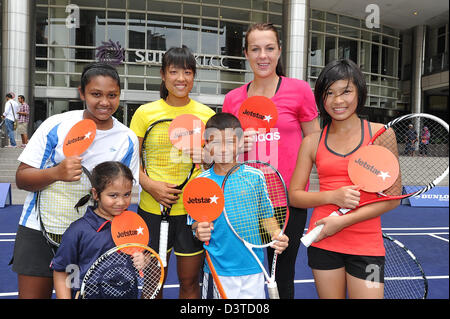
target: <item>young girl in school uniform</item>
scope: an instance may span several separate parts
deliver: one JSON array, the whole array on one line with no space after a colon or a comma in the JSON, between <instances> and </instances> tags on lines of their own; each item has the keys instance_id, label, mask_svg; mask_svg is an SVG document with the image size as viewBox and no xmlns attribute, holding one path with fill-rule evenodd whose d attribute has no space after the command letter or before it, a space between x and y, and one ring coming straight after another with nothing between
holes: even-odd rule
<instances>
[{"instance_id":1,"label":"young girl in school uniform","mask_svg":"<svg viewBox=\"0 0 450 319\"><path fill-rule=\"evenodd\" d=\"M115 216L119 215L129 207L131 202L131 196L134 178L130 169L122 163L115 161L109 161L97 165L92 172L92 197L95 202L94 206L88 206L83 217L71 224L64 234L61 243L51 264L53 270L55 291L57 299L69 299L75 296L79 288L82 279L92 264L104 253L115 246L111 233L111 222ZM78 269L78 277L73 279L73 287L67 285L69 273L75 265ZM79 203L81 207L85 203Z\"/></svg>"}]
</instances>

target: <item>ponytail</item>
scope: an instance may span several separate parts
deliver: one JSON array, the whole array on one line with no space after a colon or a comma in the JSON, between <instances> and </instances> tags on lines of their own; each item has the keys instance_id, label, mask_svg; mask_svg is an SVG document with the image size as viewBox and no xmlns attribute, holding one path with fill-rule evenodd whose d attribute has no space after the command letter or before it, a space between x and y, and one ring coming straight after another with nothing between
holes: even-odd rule
<instances>
[{"instance_id":1,"label":"ponytail","mask_svg":"<svg viewBox=\"0 0 450 319\"><path fill-rule=\"evenodd\" d=\"M276 68L276 72L277 76L285 76L284 69L282 62L281 57L280 57L277 64Z\"/></svg>"},{"instance_id":2,"label":"ponytail","mask_svg":"<svg viewBox=\"0 0 450 319\"><path fill-rule=\"evenodd\" d=\"M78 208L83 206L88 203L92 196L90 192L89 194L86 195L79 200L74 207L77 211L78 212L79 212ZM96 205L96 202L95 203Z\"/></svg>"},{"instance_id":3,"label":"ponytail","mask_svg":"<svg viewBox=\"0 0 450 319\"><path fill-rule=\"evenodd\" d=\"M166 97L167 99L169 93L168 90L165 85L165 81L163 80L160 85L160 98L163 98L161 99L166 100Z\"/></svg>"}]
</instances>

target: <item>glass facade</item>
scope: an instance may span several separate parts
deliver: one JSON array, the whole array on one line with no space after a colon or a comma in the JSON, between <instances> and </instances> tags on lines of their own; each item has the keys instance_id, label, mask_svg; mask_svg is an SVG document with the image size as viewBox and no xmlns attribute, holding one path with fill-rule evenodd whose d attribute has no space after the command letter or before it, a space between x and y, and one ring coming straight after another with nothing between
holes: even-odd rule
<instances>
[{"instance_id":1,"label":"glass facade","mask_svg":"<svg viewBox=\"0 0 450 319\"><path fill-rule=\"evenodd\" d=\"M99 47L114 43L124 49L124 60L117 68L122 80L122 88L127 94L127 100L116 116L128 124L136 106L147 101L142 101L142 92L158 93L161 80L159 74L161 54L171 47L185 45L193 51L197 59L198 69L195 84L191 94L195 97L208 95L215 97L216 103L207 103L212 107L219 107L224 94L252 79L251 71L245 60L243 52L243 39L249 24L256 22L273 22L281 30L282 18L282 0L183 0L69 0L37 0L36 53L36 87L77 88L83 67L98 58ZM80 102L46 98L40 101L42 105L47 105L47 116L63 111L84 107ZM79 25L72 27L67 26L70 14L79 14ZM133 94L138 92L140 97L133 98Z\"/></svg>"},{"instance_id":2,"label":"glass facade","mask_svg":"<svg viewBox=\"0 0 450 319\"><path fill-rule=\"evenodd\" d=\"M398 93L398 75L399 33L395 30L386 26L381 26L377 29L368 29L365 25L365 20L312 9L310 13L310 53L308 65L308 80L313 88L318 76L323 67L332 60L346 58L350 59L359 65L365 76L368 87L368 97L366 105L375 108L395 109Z\"/></svg>"},{"instance_id":3,"label":"glass facade","mask_svg":"<svg viewBox=\"0 0 450 319\"><path fill-rule=\"evenodd\" d=\"M219 108L225 94L231 90L251 80L252 74L243 54L243 41L248 25L255 22L273 22L280 30L283 23L283 0L100 0L37 0L36 17L36 61L35 86L43 88L73 90L78 86L82 69L88 64L98 59L102 47L114 46L123 50L123 61L117 66L121 79L124 98L116 116L127 125L139 104L158 99L160 80L159 70L162 54L172 46L186 45L193 51L197 59L198 71L192 94L194 98L214 108ZM333 59L349 58L359 65L366 77L369 95L366 105L376 109L396 109L399 82L398 73L399 47L399 32L385 26L375 29L366 28L364 20L328 12L311 9L310 14L308 80L312 88L322 68ZM75 95L72 99L47 94L36 95L36 119L43 119L53 114L84 107ZM78 25L70 26L72 14L79 17Z\"/></svg>"}]
</instances>

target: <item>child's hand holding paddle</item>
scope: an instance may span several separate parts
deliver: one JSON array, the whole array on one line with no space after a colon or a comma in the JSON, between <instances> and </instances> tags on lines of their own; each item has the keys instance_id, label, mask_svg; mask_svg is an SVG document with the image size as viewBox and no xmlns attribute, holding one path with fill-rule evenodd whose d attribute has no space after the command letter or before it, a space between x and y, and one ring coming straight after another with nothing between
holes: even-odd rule
<instances>
[{"instance_id":1,"label":"child's hand holding paddle","mask_svg":"<svg viewBox=\"0 0 450 319\"><path fill-rule=\"evenodd\" d=\"M196 229L196 236L200 241L205 242L209 242L209 241L211 238L211 233L214 229L214 226L212 222L198 222L196 226L195 223L193 227L197 226Z\"/></svg>"},{"instance_id":2,"label":"child's hand holding paddle","mask_svg":"<svg viewBox=\"0 0 450 319\"><path fill-rule=\"evenodd\" d=\"M55 168L57 176L56 176L55 180L58 180L66 182L71 182L80 180L82 173L82 163L81 165L82 158L79 156L71 156L66 158L58 164Z\"/></svg>"}]
</instances>

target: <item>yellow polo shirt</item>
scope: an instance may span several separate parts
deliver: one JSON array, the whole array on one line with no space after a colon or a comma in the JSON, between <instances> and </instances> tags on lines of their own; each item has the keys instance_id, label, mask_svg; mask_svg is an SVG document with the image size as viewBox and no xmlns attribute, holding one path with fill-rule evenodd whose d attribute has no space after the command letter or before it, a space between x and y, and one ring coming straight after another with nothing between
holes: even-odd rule
<instances>
[{"instance_id":1,"label":"yellow polo shirt","mask_svg":"<svg viewBox=\"0 0 450 319\"><path fill-rule=\"evenodd\" d=\"M209 118L215 114L213 110L207 106L195 101L191 99L187 105L177 107L169 105L162 99L142 105L137 109L130 123L130 128L139 138L143 138L148 127L155 122L162 119L173 119L182 114L192 114L198 117L206 124ZM139 206L145 211L160 215L160 205L151 195L144 190L142 190L140 194L140 199ZM170 214L173 215L182 215L186 214L183 204L182 194L180 194L178 202L172 206ZM191 177L191 179L195 178L200 173L200 169L195 169Z\"/></svg>"}]
</instances>

